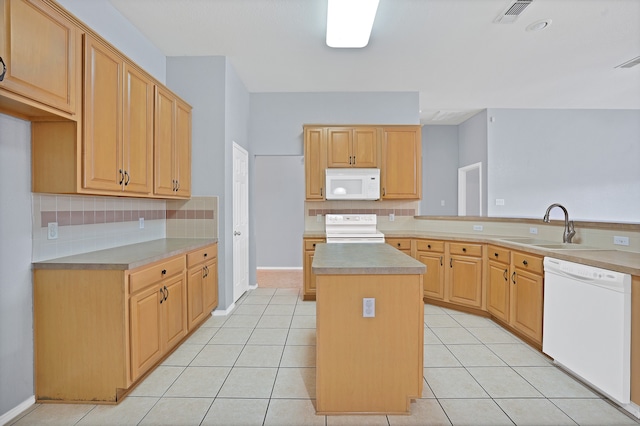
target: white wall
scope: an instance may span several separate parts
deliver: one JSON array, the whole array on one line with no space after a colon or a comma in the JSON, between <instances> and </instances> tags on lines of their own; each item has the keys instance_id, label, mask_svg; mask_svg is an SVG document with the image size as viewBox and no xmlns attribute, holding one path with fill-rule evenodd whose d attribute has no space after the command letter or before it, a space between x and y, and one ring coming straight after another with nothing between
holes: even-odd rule
<instances>
[{"instance_id":1,"label":"white wall","mask_svg":"<svg viewBox=\"0 0 640 426\"><path fill-rule=\"evenodd\" d=\"M31 123L0 114L0 182L5 182L0 187L0 269L2 273L0 280L0 357L0 417L34 396L33 369L33 344L31 250L32 239L31 228L31 178L30 141Z\"/></svg>"},{"instance_id":2,"label":"white wall","mask_svg":"<svg viewBox=\"0 0 640 426\"><path fill-rule=\"evenodd\" d=\"M445 216L457 215L458 208L457 191L457 176L459 148L458 139L458 125L424 125L422 129L422 166L423 170L422 177L422 198L420 202L420 215ZM441 205L443 200L445 205Z\"/></svg>"},{"instance_id":3,"label":"white wall","mask_svg":"<svg viewBox=\"0 0 640 426\"><path fill-rule=\"evenodd\" d=\"M166 68L165 55L153 44L107 0L58 0L58 3L99 34L106 40L154 77L164 84L166 77Z\"/></svg>"},{"instance_id":4,"label":"white wall","mask_svg":"<svg viewBox=\"0 0 640 426\"><path fill-rule=\"evenodd\" d=\"M495 120L488 123L488 182L489 216L506 217L542 217L547 207L556 201L566 206L572 219L640 223L640 110L524 110L490 109L487 116ZM495 206L495 198L505 199L505 206Z\"/></svg>"}]
</instances>

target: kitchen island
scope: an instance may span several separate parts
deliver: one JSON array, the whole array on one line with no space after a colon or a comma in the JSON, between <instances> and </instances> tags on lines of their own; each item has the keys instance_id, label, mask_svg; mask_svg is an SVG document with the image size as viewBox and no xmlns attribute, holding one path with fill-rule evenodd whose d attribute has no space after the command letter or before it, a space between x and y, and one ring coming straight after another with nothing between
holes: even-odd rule
<instances>
[{"instance_id":1,"label":"kitchen island","mask_svg":"<svg viewBox=\"0 0 640 426\"><path fill-rule=\"evenodd\" d=\"M423 384L423 353L424 313L422 276L426 269L425 265L386 244L317 244L312 267L316 280L317 345L316 410L318 414L409 414L411 399L421 397Z\"/></svg>"}]
</instances>

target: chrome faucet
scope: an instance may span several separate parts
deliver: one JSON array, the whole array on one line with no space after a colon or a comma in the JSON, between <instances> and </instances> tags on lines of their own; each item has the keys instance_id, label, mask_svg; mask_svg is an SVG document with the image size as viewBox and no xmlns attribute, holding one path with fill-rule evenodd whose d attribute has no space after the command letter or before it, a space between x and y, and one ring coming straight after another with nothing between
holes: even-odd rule
<instances>
[{"instance_id":1,"label":"chrome faucet","mask_svg":"<svg viewBox=\"0 0 640 426\"><path fill-rule=\"evenodd\" d=\"M574 225L573 221L570 222L568 212L566 208L560 204L554 203L548 207L544 216L542 220L546 223L550 222L549 216L550 212L554 207L558 207L562 209L564 213L565 219L565 227L563 235L563 243L571 243L572 239L575 234Z\"/></svg>"}]
</instances>

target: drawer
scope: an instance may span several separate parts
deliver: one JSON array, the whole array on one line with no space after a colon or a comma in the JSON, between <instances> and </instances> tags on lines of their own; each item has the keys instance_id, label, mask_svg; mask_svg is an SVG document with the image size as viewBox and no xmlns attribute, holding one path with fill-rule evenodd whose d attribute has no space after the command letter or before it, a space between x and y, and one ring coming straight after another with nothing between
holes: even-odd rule
<instances>
[{"instance_id":1,"label":"drawer","mask_svg":"<svg viewBox=\"0 0 640 426\"><path fill-rule=\"evenodd\" d=\"M444 252L444 241L428 240L416 240L416 247L417 251L436 252Z\"/></svg>"},{"instance_id":2,"label":"drawer","mask_svg":"<svg viewBox=\"0 0 640 426\"><path fill-rule=\"evenodd\" d=\"M132 294L150 285L157 283L166 278L181 274L185 269L185 256L179 256L164 261L143 269L137 270L129 275L129 292Z\"/></svg>"},{"instance_id":3,"label":"drawer","mask_svg":"<svg viewBox=\"0 0 640 426\"><path fill-rule=\"evenodd\" d=\"M187 253L187 267L189 268L210 259L217 257L217 244L215 244Z\"/></svg>"},{"instance_id":4,"label":"drawer","mask_svg":"<svg viewBox=\"0 0 640 426\"><path fill-rule=\"evenodd\" d=\"M513 258L513 263L514 267L530 271L534 273L541 274L543 273L543 258L538 256L533 255L514 251L512 254Z\"/></svg>"},{"instance_id":5,"label":"drawer","mask_svg":"<svg viewBox=\"0 0 640 426\"><path fill-rule=\"evenodd\" d=\"M315 250L316 244L323 243L326 241L323 239L312 239L314 240L309 239L305 239L304 242L304 249L307 251L311 251Z\"/></svg>"},{"instance_id":6,"label":"drawer","mask_svg":"<svg viewBox=\"0 0 640 426\"><path fill-rule=\"evenodd\" d=\"M482 244L462 243L449 243L449 253L455 255L461 255L478 257L482 256Z\"/></svg>"},{"instance_id":7,"label":"drawer","mask_svg":"<svg viewBox=\"0 0 640 426\"><path fill-rule=\"evenodd\" d=\"M492 245L488 245L488 259L502 263L508 264L510 261L510 250L500 247Z\"/></svg>"},{"instance_id":8,"label":"drawer","mask_svg":"<svg viewBox=\"0 0 640 426\"><path fill-rule=\"evenodd\" d=\"M385 241L388 244L400 250L410 250L411 248L411 239L399 238L386 238Z\"/></svg>"}]
</instances>

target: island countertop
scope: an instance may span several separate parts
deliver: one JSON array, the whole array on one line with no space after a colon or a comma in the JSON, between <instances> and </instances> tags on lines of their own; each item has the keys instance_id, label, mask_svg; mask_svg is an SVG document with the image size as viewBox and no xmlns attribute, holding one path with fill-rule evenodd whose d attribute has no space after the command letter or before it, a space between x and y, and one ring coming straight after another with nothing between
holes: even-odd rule
<instances>
[{"instance_id":1,"label":"island countertop","mask_svg":"<svg viewBox=\"0 0 640 426\"><path fill-rule=\"evenodd\" d=\"M389 275L397 274L401 275L410 274L425 274L426 266L422 263L387 244L381 243L327 243L317 244L313 259L312 268L313 273L320 275L384 274Z\"/></svg>"}]
</instances>

